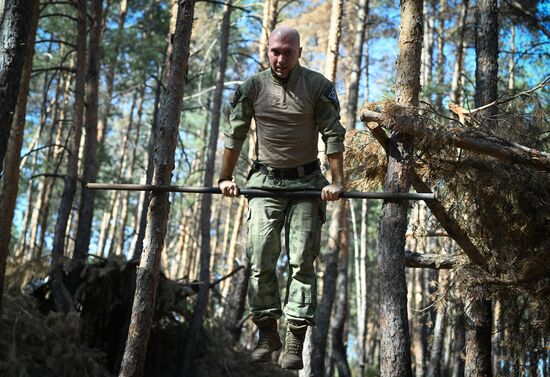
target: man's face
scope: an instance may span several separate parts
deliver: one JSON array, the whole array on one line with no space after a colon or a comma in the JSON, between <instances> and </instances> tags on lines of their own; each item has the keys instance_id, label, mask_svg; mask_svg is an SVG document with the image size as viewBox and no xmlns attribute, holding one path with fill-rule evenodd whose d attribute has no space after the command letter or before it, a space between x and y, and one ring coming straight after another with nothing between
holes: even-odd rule
<instances>
[{"instance_id":1,"label":"man's face","mask_svg":"<svg viewBox=\"0 0 550 377\"><path fill-rule=\"evenodd\" d=\"M299 41L293 40L287 36L282 35L272 35L269 41L268 50L268 56L270 65L272 69L279 78L285 79L289 76L290 72L298 62L301 55L302 48L299 45Z\"/></svg>"}]
</instances>

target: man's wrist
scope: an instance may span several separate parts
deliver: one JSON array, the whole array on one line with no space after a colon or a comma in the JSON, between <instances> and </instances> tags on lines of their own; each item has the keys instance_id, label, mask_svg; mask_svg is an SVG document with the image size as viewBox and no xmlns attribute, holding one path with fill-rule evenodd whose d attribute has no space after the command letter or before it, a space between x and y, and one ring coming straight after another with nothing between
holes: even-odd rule
<instances>
[{"instance_id":1,"label":"man's wrist","mask_svg":"<svg viewBox=\"0 0 550 377\"><path fill-rule=\"evenodd\" d=\"M233 176L221 176L223 177L219 177L218 181L218 185L223 182L226 181L233 181Z\"/></svg>"}]
</instances>

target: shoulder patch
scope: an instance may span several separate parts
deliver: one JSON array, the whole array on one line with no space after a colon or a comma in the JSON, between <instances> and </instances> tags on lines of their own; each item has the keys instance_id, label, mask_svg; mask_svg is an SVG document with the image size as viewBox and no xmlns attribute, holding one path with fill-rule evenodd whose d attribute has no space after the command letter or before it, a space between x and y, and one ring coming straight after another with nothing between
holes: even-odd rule
<instances>
[{"instance_id":1,"label":"shoulder patch","mask_svg":"<svg viewBox=\"0 0 550 377\"><path fill-rule=\"evenodd\" d=\"M336 106L339 106L339 102L336 90L334 86L335 85L332 85L328 86L324 93L327 98Z\"/></svg>"},{"instance_id":2,"label":"shoulder patch","mask_svg":"<svg viewBox=\"0 0 550 377\"><path fill-rule=\"evenodd\" d=\"M235 91L231 99L230 103L232 108L235 108L238 102L242 95L241 89L239 85Z\"/></svg>"}]
</instances>

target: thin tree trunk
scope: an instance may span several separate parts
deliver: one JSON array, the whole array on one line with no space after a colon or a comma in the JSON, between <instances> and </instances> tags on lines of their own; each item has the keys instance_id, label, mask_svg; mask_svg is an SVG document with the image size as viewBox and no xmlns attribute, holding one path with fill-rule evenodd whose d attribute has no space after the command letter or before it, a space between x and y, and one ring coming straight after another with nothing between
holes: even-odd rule
<instances>
[{"instance_id":1,"label":"thin tree trunk","mask_svg":"<svg viewBox=\"0 0 550 377\"><path fill-rule=\"evenodd\" d=\"M353 54L353 61L349 80L347 104L346 109L347 129L355 129L355 122L357 118L357 112L359 92L360 76L362 66L363 48L365 40L368 12L369 12L369 0L360 0L357 6L358 17L357 21L356 30L354 37Z\"/></svg>"},{"instance_id":2,"label":"thin tree trunk","mask_svg":"<svg viewBox=\"0 0 550 377\"><path fill-rule=\"evenodd\" d=\"M433 339L428 368L426 376L429 377L437 377L441 376L440 369L441 371L441 362L443 354L444 342L444 338L447 321L447 307L442 303L437 304L437 312L433 335ZM439 274L439 292L437 300L444 300L445 294L448 289L450 280L447 271L441 271Z\"/></svg>"},{"instance_id":3,"label":"thin tree trunk","mask_svg":"<svg viewBox=\"0 0 550 377\"><path fill-rule=\"evenodd\" d=\"M120 0L119 16L116 34L114 52L106 68L106 74L105 79L106 83L103 116L99 119L97 136L99 145L102 146L104 142L105 137L108 127L108 121L111 114L112 99L116 69L120 48L122 41L128 7L128 0Z\"/></svg>"},{"instance_id":4,"label":"thin tree trunk","mask_svg":"<svg viewBox=\"0 0 550 377\"><path fill-rule=\"evenodd\" d=\"M7 145L6 158L6 168L4 169L3 186L0 197L0 237L0 314L2 311L2 303L5 275L6 261L9 253L9 249L11 238L11 231L14 213L17 197L20 172L19 165L20 154L23 142L23 133L25 125L25 118L34 51L34 45L39 16L39 0L34 0L30 6L32 7L31 12L30 22L24 54L23 64L14 115L12 121L10 135L10 139Z\"/></svg>"},{"instance_id":5,"label":"thin tree trunk","mask_svg":"<svg viewBox=\"0 0 550 377\"><path fill-rule=\"evenodd\" d=\"M469 0L463 0L462 3L459 22L459 39L456 50L456 58L451 86L450 102L462 106L462 89L461 80L463 69L463 65L465 46L466 21L468 14Z\"/></svg>"},{"instance_id":6,"label":"thin tree trunk","mask_svg":"<svg viewBox=\"0 0 550 377\"><path fill-rule=\"evenodd\" d=\"M407 293L405 279L404 252L408 201L397 203L384 202L380 219L378 263L381 341L380 362L380 377L399 377L412 376L411 364L409 326L407 319ZM400 49L397 65L397 102L405 106L417 107L419 102L420 80L420 64L422 41L423 18L421 1L401 0L401 18L399 44ZM412 152L411 140L402 138L399 134L393 133L388 146L388 163L384 191L397 192L407 192L410 186L409 175L409 159ZM401 148L404 159L397 157Z\"/></svg>"},{"instance_id":7,"label":"thin tree trunk","mask_svg":"<svg viewBox=\"0 0 550 377\"><path fill-rule=\"evenodd\" d=\"M22 74L27 48L29 31L32 17L33 3L39 0L4 0L0 23L0 36L2 52L0 55L0 174L3 170L3 164L7 149L8 141L19 90L20 90L20 79Z\"/></svg>"},{"instance_id":8,"label":"thin tree trunk","mask_svg":"<svg viewBox=\"0 0 550 377\"><path fill-rule=\"evenodd\" d=\"M203 283L200 285L196 303L184 342L183 355L183 364L179 375L187 376L190 371L196 347L197 336L201 327L208 302L209 292L211 251L210 247L211 239L211 213L212 195L202 195L201 201L200 228L201 241L200 250L200 270L199 281ZM220 37L219 70L217 74L216 85L212 106L212 115L209 139L206 154L206 160L203 186L211 186L214 178L214 172L221 114L229 42L231 13L232 6L231 0L227 0L224 6Z\"/></svg>"},{"instance_id":9,"label":"thin tree trunk","mask_svg":"<svg viewBox=\"0 0 550 377\"><path fill-rule=\"evenodd\" d=\"M515 33L516 29L515 25L512 25L510 31L510 54L508 72L509 73L508 80L508 90L512 91L514 89L515 85L515 54L516 50L515 45Z\"/></svg>"},{"instance_id":10,"label":"thin tree trunk","mask_svg":"<svg viewBox=\"0 0 550 377\"><path fill-rule=\"evenodd\" d=\"M155 97L153 111L152 127L150 131L147 149L147 166L145 176L145 184L152 184L154 163L153 163L154 149L157 143L158 133L159 106L161 94L162 83L158 80L155 89ZM144 192L140 201L142 203L141 210L139 217L139 226L137 234L133 243L134 245L130 259L136 261L140 259L143 248L143 241L145 237L145 231L147 223L147 213L151 197L149 193ZM158 77L164 77L164 64L158 68Z\"/></svg>"},{"instance_id":11,"label":"thin tree trunk","mask_svg":"<svg viewBox=\"0 0 550 377\"><path fill-rule=\"evenodd\" d=\"M84 106L84 94L86 75L86 56L87 8L85 0L78 0L75 5L77 10L77 48L75 90L75 99L73 107L72 120L73 129L69 147L69 151L64 188L58 212L52 251L52 293L56 307L60 311L67 313L72 307L72 301L63 283L63 272L62 265L65 254L64 246L68 222L77 188L78 159L82 130Z\"/></svg>"},{"instance_id":12,"label":"thin tree trunk","mask_svg":"<svg viewBox=\"0 0 550 377\"><path fill-rule=\"evenodd\" d=\"M239 202L239 204L235 218L232 235L230 241L227 255L228 255L226 263L229 266L228 271L230 271L237 252L237 246L238 238L242 228L245 209L247 206L247 202L245 198L242 198ZM225 281L222 287L222 296L227 297L230 287L230 283ZM229 223L225 225L229 228Z\"/></svg>"},{"instance_id":13,"label":"thin tree trunk","mask_svg":"<svg viewBox=\"0 0 550 377\"><path fill-rule=\"evenodd\" d=\"M445 66L446 60L444 50L446 40L445 37L445 20L447 13L446 5L448 0L439 0L439 12L437 34L438 55L437 56L437 69L436 67L437 79L436 101L435 105L440 112L443 108L443 90L445 74Z\"/></svg>"},{"instance_id":14,"label":"thin tree trunk","mask_svg":"<svg viewBox=\"0 0 550 377\"><path fill-rule=\"evenodd\" d=\"M332 0L331 15L330 22L329 37L325 62L324 74L330 81L334 82L336 78L337 67L339 54L339 48L341 36L343 9L343 0Z\"/></svg>"},{"instance_id":15,"label":"thin tree trunk","mask_svg":"<svg viewBox=\"0 0 550 377\"><path fill-rule=\"evenodd\" d=\"M332 213L332 220L330 224L329 231L328 247L322 261L325 266L322 291L322 298L317 310L316 319L316 325L314 329L311 359L311 375L317 377L323 377L325 374L325 358L327 350L327 342L329 330L330 318L334 301L338 271L338 257L340 250L341 243L340 243L343 208L342 202L335 202Z\"/></svg>"},{"instance_id":16,"label":"thin tree trunk","mask_svg":"<svg viewBox=\"0 0 550 377\"><path fill-rule=\"evenodd\" d=\"M476 10L476 82L475 105L479 107L497 100L498 62L498 33L497 0L478 0ZM472 288L468 292L466 311L467 319L465 376L492 376L491 351L491 327L492 323L491 302L480 295ZM496 106L491 106L483 111L480 115L485 118L485 122L494 128L496 124L494 117L497 113Z\"/></svg>"},{"instance_id":17,"label":"thin tree trunk","mask_svg":"<svg viewBox=\"0 0 550 377\"><path fill-rule=\"evenodd\" d=\"M98 167L97 162L97 154L98 142L97 138L98 126L98 95L100 62L101 62L100 49L101 41L103 0L95 0L91 2L91 30L89 39L86 84L86 111L85 128L86 132L84 150L84 154L82 180L82 185L96 180ZM81 190L78 223L73 257L78 263L85 264L87 258L90 241L95 199L95 190Z\"/></svg>"},{"instance_id":18,"label":"thin tree trunk","mask_svg":"<svg viewBox=\"0 0 550 377\"><path fill-rule=\"evenodd\" d=\"M349 201L344 201L343 216L343 228L341 232L340 243L340 249L338 265L338 274L336 286L339 287L338 294L335 299L333 318L331 321L332 359L335 363L337 368L339 377L351 377L351 371L347 360L345 331L345 327L348 308L347 304L348 300L348 270L349 248L349 222L347 218L347 212L349 208Z\"/></svg>"},{"instance_id":19,"label":"thin tree trunk","mask_svg":"<svg viewBox=\"0 0 550 377\"><path fill-rule=\"evenodd\" d=\"M146 232L146 246L139 265L137 274L135 295L129 332L119 377L142 377L148 342L153 316L156 291L158 285L160 261L168 222L169 203L167 193L152 192L148 215L148 224ZM160 113L160 123L157 146L154 161L155 168L153 183L157 185L170 184L171 175L174 167L174 160L184 85L188 66L189 49L195 2L194 0L186 0L178 5L176 29L172 40L173 50L170 60L168 79Z\"/></svg>"}]
</instances>

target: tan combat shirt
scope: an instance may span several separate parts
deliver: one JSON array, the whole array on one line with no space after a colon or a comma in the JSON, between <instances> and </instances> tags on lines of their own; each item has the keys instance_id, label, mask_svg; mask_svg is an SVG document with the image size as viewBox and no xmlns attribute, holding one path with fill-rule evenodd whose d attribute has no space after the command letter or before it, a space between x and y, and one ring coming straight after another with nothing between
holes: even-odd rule
<instances>
[{"instance_id":1,"label":"tan combat shirt","mask_svg":"<svg viewBox=\"0 0 550 377\"><path fill-rule=\"evenodd\" d=\"M257 131L259 161L274 168L290 168L302 165L315 160L318 154L318 137L320 132L326 147L326 155L344 151L344 143L345 130L340 123L340 108L335 89L332 83L319 73L302 67L298 63L293 69L285 83L269 69L263 71L249 78L238 87L231 102L230 124L225 133L225 147L229 149L241 150L249 130L252 118L255 119Z\"/></svg>"}]
</instances>

